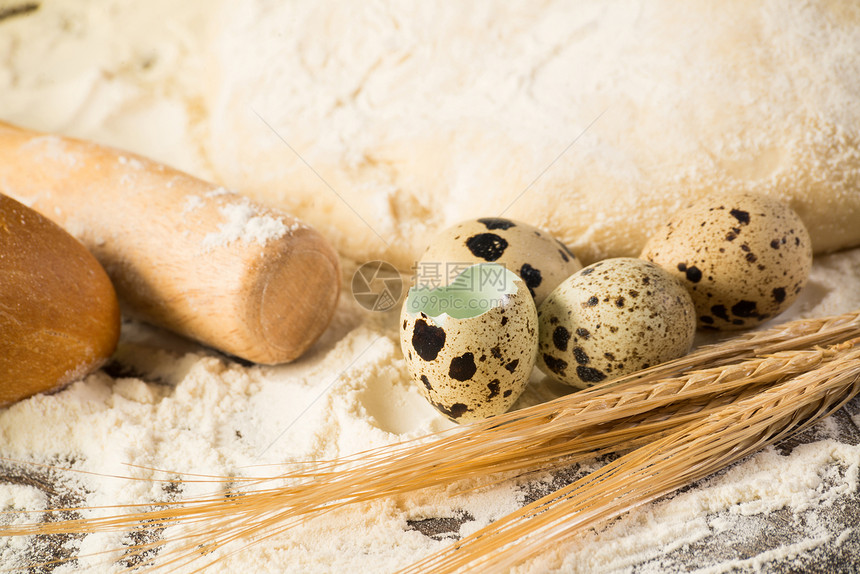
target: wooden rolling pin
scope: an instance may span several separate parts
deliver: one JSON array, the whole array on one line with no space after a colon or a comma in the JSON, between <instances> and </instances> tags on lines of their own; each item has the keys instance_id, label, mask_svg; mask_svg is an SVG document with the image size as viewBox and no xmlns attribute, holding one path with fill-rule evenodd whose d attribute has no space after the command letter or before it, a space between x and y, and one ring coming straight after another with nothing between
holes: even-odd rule
<instances>
[{"instance_id":1,"label":"wooden rolling pin","mask_svg":"<svg viewBox=\"0 0 860 574\"><path fill-rule=\"evenodd\" d=\"M107 271L127 314L166 328L230 354L258 363L273 364L290 361L302 354L324 331L336 307L341 281L338 255L317 231L287 215L256 204L242 196L137 155L70 138L41 134L0 123L0 190L55 221L83 242Z\"/></svg>"}]
</instances>

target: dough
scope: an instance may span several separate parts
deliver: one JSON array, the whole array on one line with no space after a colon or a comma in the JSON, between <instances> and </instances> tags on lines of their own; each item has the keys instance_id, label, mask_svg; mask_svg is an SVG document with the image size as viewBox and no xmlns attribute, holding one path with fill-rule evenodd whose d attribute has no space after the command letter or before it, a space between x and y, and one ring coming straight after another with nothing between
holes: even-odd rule
<instances>
[{"instance_id":1,"label":"dough","mask_svg":"<svg viewBox=\"0 0 860 574\"><path fill-rule=\"evenodd\" d=\"M787 199L808 225L817 254L860 244L860 7L850 0L750 3L589 1L533 3L528 1L455 3L433 1L403 6L372 3L246 1L176 4L167 0L154 0L143 8L130 0L81 0L77 3L42 3L36 15L0 20L0 118L35 129L91 139L140 153L291 211L329 236L342 254L359 261L383 258L407 271L437 231L467 218L502 215L546 228L572 247L585 263L604 257L637 255L649 234L672 212L704 193L749 190Z\"/></svg>"},{"instance_id":2,"label":"dough","mask_svg":"<svg viewBox=\"0 0 860 574\"><path fill-rule=\"evenodd\" d=\"M257 2L231 4L222 14L222 32L215 59L222 78L213 91L205 151L219 179L263 201L283 207L320 228L342 253L358 260L384 258L408 271L435 232L466 218L503 214L548 229L573 248L585 262L612 256L636 256L652 230L675 210L706 193L750 190L788 200L806 222L817 254L860 244L860 5L852 2L767 3L655 2L551 2L537 10L532 2L428 3L406 10L375 4Z\"/></svg>"}]
</instances>

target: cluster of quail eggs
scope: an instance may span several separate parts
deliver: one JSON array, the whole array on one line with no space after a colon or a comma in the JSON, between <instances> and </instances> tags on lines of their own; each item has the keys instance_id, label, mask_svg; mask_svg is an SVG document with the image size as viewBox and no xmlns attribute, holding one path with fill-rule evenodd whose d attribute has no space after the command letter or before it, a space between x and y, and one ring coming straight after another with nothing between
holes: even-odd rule
<instances>
[{"instance_id":1,"label":"cluster of quail eggs","mask_svg":"<svg viewBox=\"0 0 860 574\"><path fill-rule=\"evenodd\" d=\"M410 290L401 312L401 344L409 372L428 401L456 423L477 420L508 411L524 390L535 365L545 374L576 389L588 387L682 356L691 350L697 327L713 329L750 328L782 312L794 301L808 279L813 259L809 235L798 215L785 203L754 193L733 193L704 198L673 216L651 236L639 258L621 257L601 260L583 268L570 249L547 232L525 223L499 217L470 220L441 232L417 263L415 284Z\"/></svg>"}]
</instances>

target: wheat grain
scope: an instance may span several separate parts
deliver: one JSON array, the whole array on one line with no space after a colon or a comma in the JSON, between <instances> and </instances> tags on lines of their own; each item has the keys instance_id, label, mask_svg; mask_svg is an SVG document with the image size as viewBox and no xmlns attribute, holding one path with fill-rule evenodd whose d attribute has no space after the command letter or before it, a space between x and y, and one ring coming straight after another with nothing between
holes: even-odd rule
<instances>
[{"instance_id":1,"label":"wheat grain","mask_svg":"<svg viewBox=\"0 0 860 574\"><path fill-rule=\"evenodd\" d=\"M300 485L290 491L279 489L248 493L247 505L228 518L207 524L197 535L219 548L235 540L266 532L273 527L278 532L286 530L302 515L312 515L349 504L400 494L435 484L445 484L471 476L536 467L544 469L592 456L597 452L608 452L652 442L688 423L696 427L703 419L715 416L734 403L753 399L761 388L824 366L842 362L853 350L854 340L830 348L780 353L728 366L697 371L687 376L649 384L647 389L634 384L624 389L612 388L602 395L600 403L588 401L570 406L536 426L532 416L515 420L509 425L493 425L465 442L459 435L453 445L446 439L428 449L426 444L407 449L397 455L327 474L317 482ZM191 545L183 549L189 558L194 555ZM240 516L241 526L235 525Z\"/></svg>"},{"instance_id":2,"label":"wheat grain","mask_svg":"<svg viewBox=\"0 0 860 574\"><path fill-rule=\"evenodd\" d=\"M505 569L533 557L545 550L548 540L559 543L602 522L619 516L635 507L654 500L745 457L758 449L797 432L842 406L860 391L860 351L854 350L841 358L721 408L704 419L685 426L673 433L626 455L549 496L543 498L465 538L455 545L412 566L403 572L423 572L430 568L438 573Z\"/></svg>"}]
</instances>

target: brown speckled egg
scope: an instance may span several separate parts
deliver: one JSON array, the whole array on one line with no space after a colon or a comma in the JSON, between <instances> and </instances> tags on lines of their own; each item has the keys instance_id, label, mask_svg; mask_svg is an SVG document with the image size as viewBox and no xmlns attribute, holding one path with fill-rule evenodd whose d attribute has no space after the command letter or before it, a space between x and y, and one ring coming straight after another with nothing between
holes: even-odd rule
<instances>
[{"instance_id":1,"label":"brown speckled egg","mask_svg":"<svg viewBox=\"0 0 860 574\"><path fill-rule=\"evenodd\" d=\"M683 281L695 304L699 326L706 328L733 329L752 327L784 311L796 298L807 282L812 264L812 252L809 234L799 216L785 203L762 195L750 193L734 193L702 199L678 213L650 238L640 257L658 264Z\"/></svg>"},{"instance_id":2,"label":"brown speckled egg","mask_svg":"<svg viewBox=\"0 0 860 574\"><path fill-rule=\"evenodd\" d=\"M576 388L584 388L682 356L688 352L693 342L696 326L694 309L690 296L681 283L657 265L636 258L616 258L601 261L584 268L561 283L547 298L539 309L539 345L537 365L546 374Z\"/></svg>"},{"instance_id":3,"label":"brown speckled egg","mask_svg":"<svg viewBox=\"0 0 860 574\"><path fill-rule=\"evenodd\" d=\"M401 315L401 346L411 376L424 396L435 408L455 422L474 421L505 412L510 408L525 388L534 365L538 336L536 308L524 282L516 275L502 266L491 264L479 264L466 269L451 285L438 288L412 287L404 304Z\"/></svg>"},{"instance_id":4,"label":"brown speckled egg","mask_svg":"<svg viewBox=\"0 0 860 574\"><path fill-rule=\"evenodd\" d=\"M465 221L442 232L433 240L417 265L416 272L417 284L435 286L449 282L466 267L473 264L491 262L503 265L521 277L532 295L537 306L564 279L583 267L566 246L547 232L528 224L498 217Z\"/></svg>"}]
</instances>

